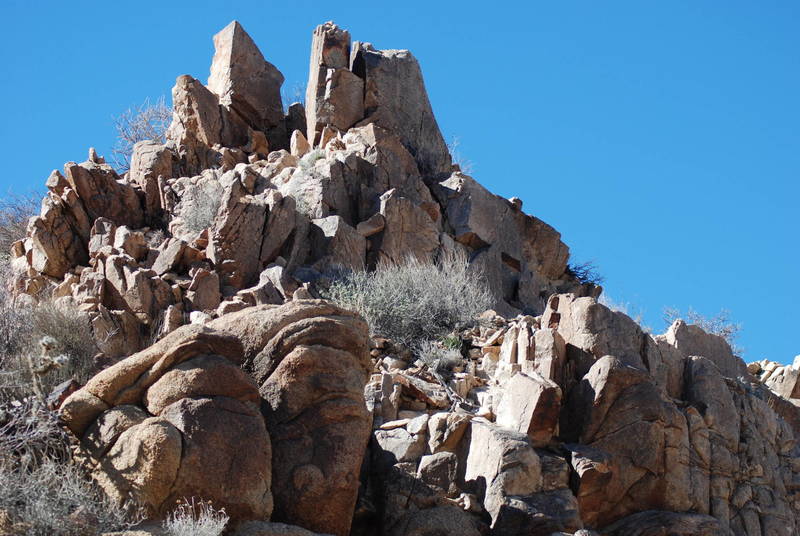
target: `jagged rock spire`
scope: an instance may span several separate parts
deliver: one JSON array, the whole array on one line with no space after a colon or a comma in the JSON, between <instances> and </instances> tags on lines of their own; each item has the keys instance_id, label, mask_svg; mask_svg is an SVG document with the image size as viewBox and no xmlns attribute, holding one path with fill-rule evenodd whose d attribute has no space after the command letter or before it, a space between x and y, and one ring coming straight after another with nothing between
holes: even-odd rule
<instances>
[{"instance_id":1,"label":"jagged rock spire","mask_svg":"<svg viewBox=\"0 0 800 536\"><path fill-rule=\"evenodd\" d=\"M254 129L266 131L280 124L283 119L283 111L280 90L284 77L277 68L266 60L258 48L239 22L235 20L214 36L215 53L212 63L207 87L219 97L220 104L234 111Z\"/></svg>"}]
</instances>

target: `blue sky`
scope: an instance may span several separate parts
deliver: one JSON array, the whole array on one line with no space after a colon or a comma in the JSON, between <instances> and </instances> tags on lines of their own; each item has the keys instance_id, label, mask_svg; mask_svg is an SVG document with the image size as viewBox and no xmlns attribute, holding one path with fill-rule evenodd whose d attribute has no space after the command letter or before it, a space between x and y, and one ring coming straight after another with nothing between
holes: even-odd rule
<instances>
[{"instance_id":1,"label":"blue sky","mask_svg":"<svg viewBox=\"0 0 800 536\"><path fill-rule=\"evenodd\" d=\"M606 279L606 291L615 301L626 302L656 331L662 331L662 307L692 308L709 316L726 307L744 327L740 341L747 360L766 358L788 363L799 352L800 265L798 204L800 193L800 3L787 1L555 2L415 2L379 3L286 1L245 3L240 9L217 2L22 2L4 0L0 8L5 40L0 50L5 82L0 85L0 141L6 152L0 190L19 192L42 188L49 171L70 160L85 160L89 145L108 155L114 141L113 116L147 98L168 97L176 76L188 73L205 81L213 52L212 35L234 18L241 22L271 62L285 74L287 91L306 82L311 31L315 25L330 19L349 29L354 38L385 48L409 48L420 60L435 113L447 140L457 137L462 158L471 162L474 176L496 194L522 197L525 209L559 229L577 261L593 260Z\"/></svg>"}]
</instances>

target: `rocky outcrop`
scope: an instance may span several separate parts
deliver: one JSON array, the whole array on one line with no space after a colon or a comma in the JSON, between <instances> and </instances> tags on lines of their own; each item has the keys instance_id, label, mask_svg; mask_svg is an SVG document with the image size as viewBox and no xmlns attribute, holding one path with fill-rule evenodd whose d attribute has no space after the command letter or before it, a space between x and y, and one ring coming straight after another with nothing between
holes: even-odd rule
<instances>
[{"instance_id":1,"label":"rocky outcrop","mask_svg":"<svg viewBox=\"0 0 800 536\"><path fill-rule=\"evenodd\" d=\"M800 531L799 368L762 361L746 366L724 339L678 320L662 335L647 334L634 320L597 302L600 287L579 281L568 267L569 250L555 229L522 209L521 200L498 198L453 164L432 111L418 63L410 52L351 42L350 33L329 22L313 31L306 108L296 102L284 113L279 90L284 78L236 21L214 36L215 53L207 86L188 74L179 77L173 90L173 118L164 143L136 143L129 172L121 177L91 149L88 160L50 175L41 211L13 250L18 289L34 298L45 295L87 313L103 361L116 361L61 404L62 418L79 440L82 459L101 488L118 503L133 499L153 518L163 517L177 498L199 497L227 510L240 534L430 535L675 534L789 535ZM426 262L458 254L485 277L494 295L494 310L482 314L476 326L453 334L454 364L443 369L416 359L408 347L369 337L367 324L353 313L312 297L341 270L374 270L380 263Z\"/></svg>"},{"instance_id":2,"label":"rocky outcrop","mask_svg":"<svg viewBox=\"0 0 800 536\"><path fill-rule=\"evenodd\" d=\"M260 412L258 386L238 367L243 357L242 345L235 337L200 326L186 326L175 331L151 347L124 360L93 377L84 387L67 398L61 407L64 422L81 440L81 448L94 479L109 496L122 506L129 501L144 508L148 516L164 516L180 498L201 497L223 508L235 520L268 518L272 511L270 439Z\"/></svg>"}]
</instances>

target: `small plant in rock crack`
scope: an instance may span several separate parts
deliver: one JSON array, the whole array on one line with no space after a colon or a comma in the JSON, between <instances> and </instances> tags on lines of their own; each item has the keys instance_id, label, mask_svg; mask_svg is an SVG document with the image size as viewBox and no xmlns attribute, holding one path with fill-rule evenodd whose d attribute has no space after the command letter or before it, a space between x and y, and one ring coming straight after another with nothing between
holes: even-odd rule
<instances>
[{"instance_id":1,"label":"small plant in rock crack","mask_svg":"<svg viewBox=\"0 0 800 536\"><path fill-rule=\"evenodd\" d=\"M223 509L216 510L210 501L205 501L192 498L179 500L175 509L168 516L163 525L166 532L169 536L218 536L222 534L230 518Z\"/></svg>"}]
</instances>

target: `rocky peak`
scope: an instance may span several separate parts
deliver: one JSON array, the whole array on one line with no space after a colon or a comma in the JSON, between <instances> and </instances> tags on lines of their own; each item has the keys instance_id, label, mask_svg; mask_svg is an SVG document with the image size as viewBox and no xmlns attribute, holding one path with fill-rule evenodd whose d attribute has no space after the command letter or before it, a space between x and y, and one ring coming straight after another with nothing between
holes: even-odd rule
<instances>
[{"instance_id":1,"label":"rocky peak","mask_svg":"<svg viewBox=\"0 0 800 536\"><path fill-rule=\"evenodd\" d=\"M799 369L763 362L745 366L723 339L679 320L664 335L649 335L629 317L597 302L601 288L578 281L568 270L569 250L556 229L522 210L522 200L498 197L453 164L430 105L418 60L407 50L379 50L329 21L313 30L306 107L295 103L284 114L280 94L283 78L236 20L214 36L215 53L207 86L188 74L178 77L172 92L174 113L165 145L146 140L135 145L129 172L121 177L93 149L85 163L69 163L47 179L48 194L23 239L13 245L17 289L34 300L46 294L87 314L102 358L117 362L65 399L60 411L79 441L94 478L112 498L136 497L152 518L162 517L178 497L199 494L226 507L241 534L310 534L306 529L342 535L505 534L653 534L747 535L794 534L800 526ZM425 262L447 255L460 255L487 280L495 301L478 326L456 334L459 364L444 375L391 341L369 337L367 324L353 313L316 298L318 286L340 270L372 270L381 263L399 263L411 257Z\"/></svg>"}]
</instances>

